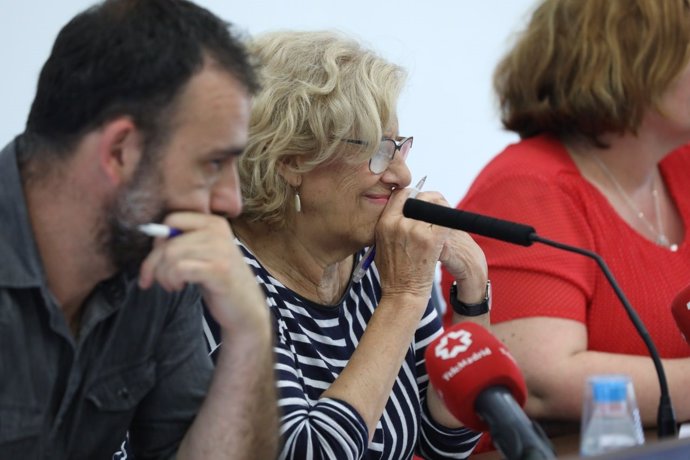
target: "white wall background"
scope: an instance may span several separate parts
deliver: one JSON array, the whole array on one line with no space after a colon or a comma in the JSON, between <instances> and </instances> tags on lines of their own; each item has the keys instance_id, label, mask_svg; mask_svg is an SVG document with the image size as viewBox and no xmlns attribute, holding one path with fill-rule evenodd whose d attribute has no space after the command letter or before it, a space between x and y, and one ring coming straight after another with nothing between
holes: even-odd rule
<instances>
[{"instance_id":1,"label":"white wall background","mask_svg":"<svg viewBox=\"0 0 690 460\"><path fill-rule=\"evenodd\" d=\"M395 0L353 0L336 2L332 0L196 0L202 5L251 34L278 28L307 29L335 28L353 35L388 59L409 69L409 80L399 106L400 128L402 135L415 135L415 146L408 160L414 182L423 175L429 175L424 189L441 191L453 206L462 197L480 168L516 136L501 129L491 88L491 77L494 66L510 44L515 32L519 31L528 19L536 0ZM92 4L94 0L0 0L0 62L3 66L0 88L0 143L3 147L14 135L22 131L34 93L37 76L58 31L73 15Z\"/></svg>"}]
</instances>

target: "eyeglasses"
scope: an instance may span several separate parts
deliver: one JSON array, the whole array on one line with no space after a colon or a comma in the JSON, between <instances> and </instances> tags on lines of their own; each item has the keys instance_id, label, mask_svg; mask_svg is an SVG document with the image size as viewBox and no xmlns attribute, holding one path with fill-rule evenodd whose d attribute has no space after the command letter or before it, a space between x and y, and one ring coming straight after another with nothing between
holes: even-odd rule
<instances>
[{"instance_id":1,"label":"eyeglasses","mask_svg":"<svg viewBox=\"0 0 690 460\"><path fill-rule=\"evenodd\" d=\"M386 171L393 159L397 151L400 151L401 159L405 161L413 144L413 136L408 137L397 137L396 139L388 138L383 138L380 143L378 148L369 161L369 168L372 173L377 174L381 174ZM343 139L344 142L359 145L367 145L366 141L355 139Z\"/></svg>"}]
</instances>

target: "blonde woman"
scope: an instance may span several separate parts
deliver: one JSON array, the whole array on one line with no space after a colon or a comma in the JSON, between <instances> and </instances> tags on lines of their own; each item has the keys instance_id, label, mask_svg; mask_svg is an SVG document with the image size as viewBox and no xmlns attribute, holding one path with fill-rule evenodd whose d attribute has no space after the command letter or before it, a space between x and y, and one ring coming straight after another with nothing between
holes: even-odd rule
<instances>
[{"instance_id":1,"label":"blonde woman","mask_svg":"<svg viewBox=\"0 0 690 460\"><path fill-rule=\"evenodd\" d=\"M282 444L280 459L348 459L411 458L415 450L428 458L466 458L480 436L464 428L452 417L428 382L423 357L426 345L441 332L441 322L429 300L436 263L440 260L459 281L461 300L470 304L483 301L487 283L486 261L480 249L468 235L402 217L402 205L410 193L411 174L405 163L414 139L400 135L395 106L404 81L404 71L344 36L327 32L277 32L256 39L250 47L261 65L262 86L252 109L248 147L239 162L245 212L231 223L239 244L269 300L275 332ZM370 246L376 244L375 258L361 279L352 276ZM417 198L447 205L439 193L421 191Z\"/></svg>"}]
</instances>

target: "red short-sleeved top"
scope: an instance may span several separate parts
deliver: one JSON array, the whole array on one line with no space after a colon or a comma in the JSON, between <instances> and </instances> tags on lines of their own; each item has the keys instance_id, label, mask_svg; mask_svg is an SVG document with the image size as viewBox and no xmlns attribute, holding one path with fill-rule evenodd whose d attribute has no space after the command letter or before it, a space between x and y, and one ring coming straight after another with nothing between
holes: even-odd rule
<instances>
[{"instance_id":1,"label":"red short-sleeved top","mask_svg":"<svg viewBox=\"0 0 690 460\"><path fill-rule=\"evenodd\" d=\"M690 246L688 242L690 213L690 147L684 147L667 156L660 165L661 174L686 226L684 237L676 253L657 245L640 235L619 217L602 194L582 176L563 145L553 137L543 135L521 141L508 147L488 164L478 176L458 208L532 225L540 236L594 251L601 255L648 330L661 355L666 358L690 356L690 346L683 341L670 312L670 306L675 294L690 283ZM618 299L594 261L583 256L565 252L540 244L524 247L473 235L486 254L493 291L492 322L497 323L513 319L535 316L566 318L586 323L588 334L588 349L614 353L647 355L647 351ZM443 271L442 284L446 297L452 280L448 273ZM450 312L446 312L445 321L450 321Z\"/></svg>"}]
</instances>

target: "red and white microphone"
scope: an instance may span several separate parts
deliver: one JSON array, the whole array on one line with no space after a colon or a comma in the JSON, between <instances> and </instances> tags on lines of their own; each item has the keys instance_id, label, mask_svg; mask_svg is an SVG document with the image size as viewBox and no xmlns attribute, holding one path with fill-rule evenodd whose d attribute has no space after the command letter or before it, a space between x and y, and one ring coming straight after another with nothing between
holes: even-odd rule
<instances>
[{"instance_id":1,"label":"red and white microphone","mask_svg":"<svg viewBox=\"0 0 690 460\"><path fill-rule=\"evenodd\" d=\"M674 299L672 303L671 310L676 323L686 342L690 343L690 285L679 292Z\"/></svg>"},{"instance_id":2,"label":"red and white microphone","mask_svg":"<svg viewBox=\"0 0 690 460\"><path fill-rule=\"evenodd\" d=\"M521 407L525 404L527 392L524 379L514 359L504 345L484 328L472 322L460 322L447 330L427 347L425 354L427 371L432 385L438 392L450 412L467 427L477 431L490 431L494 445L508 460L537 459L554 459L555 455L552 447L541 429L527 417Z\"/></svg>"}]
</instances>

